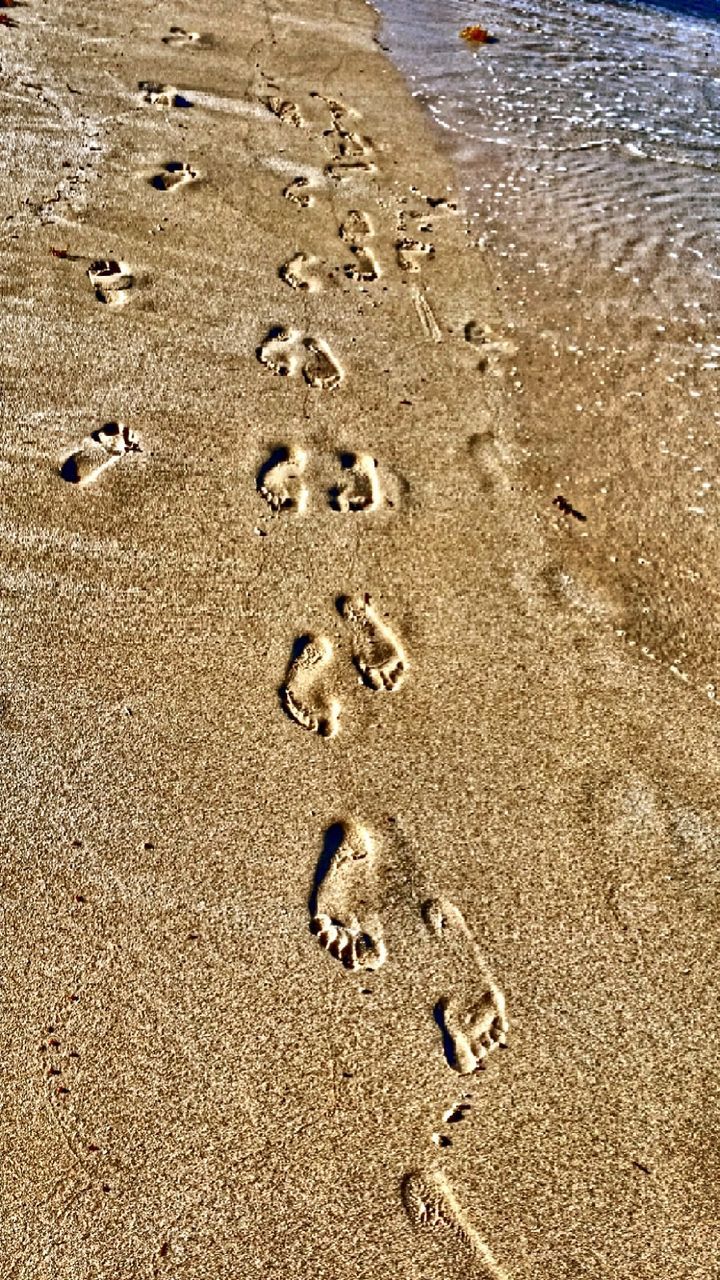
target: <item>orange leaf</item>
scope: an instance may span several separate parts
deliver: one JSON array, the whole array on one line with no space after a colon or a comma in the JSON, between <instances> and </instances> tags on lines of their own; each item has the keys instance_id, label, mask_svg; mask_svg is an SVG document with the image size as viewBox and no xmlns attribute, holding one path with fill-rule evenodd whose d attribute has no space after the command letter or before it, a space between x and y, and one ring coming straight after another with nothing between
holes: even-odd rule
<instances>
[{"instance_id":1,"label":"orange leaf","mask_svg":"<svg viewBox=\"0 0 720 1280\"><path fill-rule=\"evenodd\" d=\"M468 42L484 44L494 42L494 37L490 36L487 30L478 25L471 25L461 30L460 36Z\"/></svg>"}]
</instances>

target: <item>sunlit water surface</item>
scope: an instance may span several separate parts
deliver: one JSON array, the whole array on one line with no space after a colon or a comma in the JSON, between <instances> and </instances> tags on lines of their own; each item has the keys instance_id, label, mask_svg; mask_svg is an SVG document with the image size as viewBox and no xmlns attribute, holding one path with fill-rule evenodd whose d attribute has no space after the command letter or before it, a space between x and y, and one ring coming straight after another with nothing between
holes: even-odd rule
<instances>
[{"instance_id":1,"label":"sunlit water surface","mask_svg":"<svg viewBox=\"0 0 720 1280\"><path fill-rule=\"evenodd\" d=\"M720 558L718 483L720 428L720 5L714 0L665 0L647 4L601 0L374 0L383 18L379 37L443 132L455 168L472 239L485 251L508 302L508 323L518 334L520 353L507 385L517 388L518 443L531 481L548 500L565 488L589 517L562 546L558 535L558 580L573 601L591 610L642 653L714 697L720 669L716 621L720 601L714 568ZM481 23L497 41L470 47L458 34L469 23Z\"/></svg>"}]
</instances>

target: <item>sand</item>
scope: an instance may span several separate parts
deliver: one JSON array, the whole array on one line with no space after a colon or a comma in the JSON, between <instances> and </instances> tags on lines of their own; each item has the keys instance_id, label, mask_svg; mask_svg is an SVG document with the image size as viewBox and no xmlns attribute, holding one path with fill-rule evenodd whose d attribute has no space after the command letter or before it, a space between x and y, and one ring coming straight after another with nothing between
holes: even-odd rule
<instances>
[{"instance_id":1,"label":"sand","mask_svg":"<svg viewBox=\"0 0 720 1280\"><path fill-rule=\"evenodd\" d=\"M54 4L27 0L0 31L3 222L0 302L3 952L2 1275L17 1280L153 1277L435 1278L717 1277L718 1018L713 985L719 842L715 707L599 626L538 515L539 499L520 478L519 433L544 430L510 395L513 346L490 262L470 243L442 143L375 42L372 10L356 4Z\"/></svg>"}]
</instances>

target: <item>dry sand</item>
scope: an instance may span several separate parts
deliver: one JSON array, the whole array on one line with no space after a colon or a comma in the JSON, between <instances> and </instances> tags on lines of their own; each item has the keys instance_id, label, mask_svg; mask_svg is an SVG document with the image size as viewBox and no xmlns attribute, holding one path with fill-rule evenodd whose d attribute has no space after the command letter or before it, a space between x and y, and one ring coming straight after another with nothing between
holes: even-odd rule
<instances>
[{"instance_id":1,"label":"dry sand","mask_svg":"<svg viewBox=\"0 0 720 1280\"><path fill-rule=\"evenodd\" d=\"M373 13L359 4L26 2L0 32L3 222L0 301L2 734L3 1073L1 1275L13 1280L274 1277L337 1280L475 1277L705 1280L717 1275L718 1055L716 901L719 878L716 709L661 667L643 663L577 602L518 470L517 430L543 432L526 397L519 425L508 388L504 300L457 213L436 200L457 200L438 139L373 40ZM172 86L191 106L146 101L140 82ZM164 40L173 25L201 33L200 41ZM481 372L474 339L491 333Z\"/></svg>"}]
</instances>

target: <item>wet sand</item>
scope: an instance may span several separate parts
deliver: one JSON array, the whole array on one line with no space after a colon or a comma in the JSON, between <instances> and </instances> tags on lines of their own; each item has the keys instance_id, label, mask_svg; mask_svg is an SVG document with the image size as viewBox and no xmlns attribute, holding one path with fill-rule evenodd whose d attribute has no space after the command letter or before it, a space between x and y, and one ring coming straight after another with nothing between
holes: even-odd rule
<instances>
[{"instance_id":1,"label":"wet sand","mask_svg":"<svg viewBox=\"0 0 720 1280\"><path fill-rule=\"evenodd\" d=\"M556 587L558 550L518 474L518 420L507 387L513 352L497 281L468 236L440 141L375 43L371 10L358 6L128 5L18 5L2 38L0 127L17 141L0 161L5 209L0 266L2 737L3 767L3 1272L9 1277L424 1277L715 1277L718 1019L713 993L718 845L715 708L658 665L644 664Z\"/></svg>"}]
</instances>

